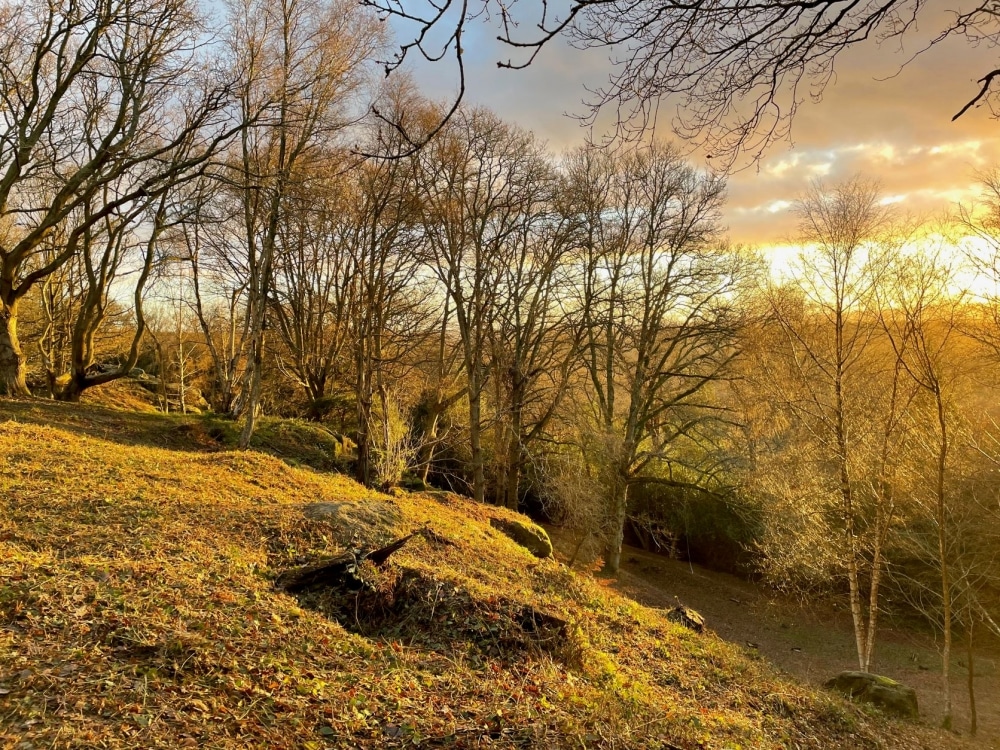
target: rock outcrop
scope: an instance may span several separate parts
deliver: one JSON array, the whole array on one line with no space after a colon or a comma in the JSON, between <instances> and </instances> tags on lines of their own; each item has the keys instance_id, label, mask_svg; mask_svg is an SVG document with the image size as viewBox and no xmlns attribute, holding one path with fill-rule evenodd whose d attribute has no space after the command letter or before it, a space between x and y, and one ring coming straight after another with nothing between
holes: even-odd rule
<instances>
[{"instance_id":1,"label":"rock outcrop","mask_svg":"<svg viewBox=\"0 0 1000 750\"><path fill-rule=\"evenodd\" d=\"M545 558L552 556L552 544L544 529L528 522L491 518L490 525L498 530L539 558Z\"/></svg>"},{"instance_id":2,"label":"rock outcrop","mask_svg":"<svg viewBox=\"0 0 1000 750\"><path fill-rule=\"evenodd\" d=\"M916 693L914 689L886 677L859 671L845 671L826 682L825 687L836 690L853 699L869 703L878 707L891 714L908 718L916 718L919 712Z\"/></svg>"},{"instance_id":3,"label":"rock outcrop","mask_svg":"<svg viewBox=\"0 0 1000 750\"><path fill-rule=\"evenodd\" d=\"M679 604L667 612L667 619L672 622L679 624L695 632L700 633L704 631L705 624L704 617L696 611L688 607Z\"/></svg>"}]
</instances>

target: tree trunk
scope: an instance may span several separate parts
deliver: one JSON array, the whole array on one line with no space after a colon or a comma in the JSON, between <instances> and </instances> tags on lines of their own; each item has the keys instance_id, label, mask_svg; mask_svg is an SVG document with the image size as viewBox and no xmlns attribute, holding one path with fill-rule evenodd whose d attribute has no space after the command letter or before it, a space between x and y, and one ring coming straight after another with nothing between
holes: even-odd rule
<instances>
[{"instance_id":1,"label":"tree trunk","mask_svg":"<svg viewBox=\"0 0 1000 750\"><path fill-rule=\"evenodd\" d=\"M871 672L877 628L878 608L878 600L882 569L881 541L878 541L873 556L869 597L868 624L867 634L862 671Z\"/></svg>"},{"instance_id":2,"label":"tree trunk","mask_svg":"<svg viewBox=\"0 0 1000 750\"><path fill-rule=\"evenodd\" d=\"M523 419L520 406L523 396L518 388L514 388L512 400L514 404L507 427L508 433L506 437L507 449L503 503L508 509L517 510L519 505L519 484L522 467L524 463L524 452L522 442L522 431Z\"/></svg>"},{"instance_id":3,"label":"tree trunk","mask_svg":"<svg viewBox=\"0 0 1000 750\"><path fill-rule=\"evenodd\" d=\"M512 510L518 510L519 504L521 466L523 462L520 441L516 433L511 435L511 439L508 444L508 453L505 471L506 475L505 479L504 496L503 502L504 506Z\"/></svg>"},{"instance_id":4,"label":"tree trunk","mask_svg":"<svg viewBox=\"0 0 1000 750\"><path fill-rule=\"evenodd\" d=\"M372 481L371 470L371 438L370 434L371 416L371 395L367 393L363 395L359 393L357 399L357 413L358 423L357 440L356 479L365 486L371 486Z\"/></svg>"},{"instance_id":5,"label":"tree trunk","mask_svg":"<svg viewBox=\"0 0 1000 750\"><path fill-rule=\"evenodd\" d=\"M621 555L627 511L627 482L621 471L616 468L612 483L610 495L610 518L612 525L603 572L613 575L617 575L620 568Z\"/></svg>"},{"instance_id":6,"label":"tree trunk","mask_svg":"<svg viewBox=\"0 0 1000 750\"><path fill-rule=\"evenodd\" d=\"M86 380L85 376L74 369L69 375L67 382L61 388L57 388L56 395L56 400L64 402L77 403L80 401L82 394L86 388Z\"/></svg>"},{"instance_id":7,"label":"tree trunk","mask_svg":"<svg viewBox=\"0 0 1000 750\"><path fill-rule=\"evenodd\" d=\"M422 469L421 478L425 485L428 481L438 435L438 427L440 415L442 411L439 407L441 402L439 400L428 406L428 411L423 415L421 429L421 443L418 453L418 459Z\"/></svg>"},{"instance_id":8,"label":"tree trunk","mask_svg":"<svg viewBox=\"0 0 1000 750\"><path fill-rule=\"evenodd\" d=\"M865 620L861 602L861 597L857 556L857 543L854 534L853 523L849 523L848 534L848 574L850 607L852 616L859 667L861 671L867 672L869 667Z\"/></svg>"},{"instance_id":9,"label":"tree trunk","mask_svg":"<svg viewBox=\"0 0 1000 750\"><path fill-rule=\"evenodd\" d=\"M470 388L469 410L470 418L470 442L471 462L473 474L473 496L476 502L481 503L485 502L485 481L484 458L482 445L481 404L480 391L478 384Z\"/></svg>"},{"instance_id":10,"label":"tree trunk","mask_svg":"<svg viewBox=\"0 0 1000 750\"><path fill-rule=\"evenodd\" d=\"M973 620L971 611L970 613L967 641L968 679L967 684L970 708L970 733L973 737L977 734L978 726L978 720L975 696L974 679Z\"/></svg>"},{"instance_id":11,"label":"tree trunk","mask_svg":"<svg viewBox=\"0 0 1000 750\"><path fill-rule=\"evenodd\" d=\"M31 396L26 384L26 361L21 349L17 334L17 303L9 304L0 301L0 395L15 396Z\"/></svg>"},{"instance_id":12,"label":"tree trunk","mask_svg":"<svg viewBox=\"0 0 1000 750\"><path fill-rule=\"evenodd\" d=\"M178 336L177 366L178 370L178 393L179 407L182 414L186 414L186 374L186 355L184 349L183 334L183 330L180 318L178 315L177 337Z\"/></svg>"},{"instance_id":13,"label":"tree trunk","mask_svg":"<svg viewBox=\"0 0 1000 750\"><path fill-rule=\"evenodd\" d=\"M847 571L849 587L849 601L853 624L857 657L860 671L868 671L868 649L866 641L866 625L861 599L859 576L859 555L855 524L852 487L850 473L847 428L845 420L846 405L844 391L844 327L842 306L838 300L836 312L836 344L837 362L834 380L835 400L834 424L837 452L838 474L847 547Z\"/></svg>"},{"instance_id":14,"label":"tree trunk","mask_svg":"<svg viewBox=\"0 0 1000 750\"><path fill-rule=\"evenodd\" d=\"M433 397L427 396L425 400L425 409L421 418L421 444L418 451L418 460L422 468L422 480L427 483L432 465L436 446L438 441L441 418L452 405L464 397L468 393L468 388L463 388L446 397L439 389L433 393Z\"/></svg>"},{"instance_id":15,"label":"tree trunk","mask_svg":"<svg viewBox=\"0 0 1000 750\"><path fill-rule=\"evenodd\" d=\"M263 342L263 332L261 331L255 335L251 345L252 354L245 378L245 421L239 438L238 447L242 450L248 450L255 430L260 404L262 384Z\"/></svg>"}]
</instances>

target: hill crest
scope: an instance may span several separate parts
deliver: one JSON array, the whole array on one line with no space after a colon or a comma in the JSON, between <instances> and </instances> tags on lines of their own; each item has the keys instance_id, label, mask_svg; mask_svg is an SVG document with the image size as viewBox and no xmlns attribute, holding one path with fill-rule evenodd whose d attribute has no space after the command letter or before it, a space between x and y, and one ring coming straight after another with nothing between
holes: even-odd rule
<instances>
[{"instance_id":1,"label":"hill crest","mask_svg":"<svg viewBox=\"0 0 1000 750\"><path fill-rule=\"evenodd\" d=\"M28 406L0 427L0 675L3 746L112 747L544 747L726 748L942 747L942 735L918 726L898 724L782 677L761 658L710 635L697 635L667 621L664 611L646 608L551 559L539 560L490 525L490 519L513 514L448 495L380 495L342 476L292 466L274 456L117 442L113 435L135 435L134 415L91 407L66 407L77 429L33 424ZM421 528L433 531L401 549L383 571L371 571L372 591L353 613L344 597L292 597L272 585L279 570L356 546L375 546ZM332 518L310 519L303 509L315 502L338 503L345 511ZM531 611L568 625L556 640L541 620L524 620Z\"/></svg>"}]
</instances>

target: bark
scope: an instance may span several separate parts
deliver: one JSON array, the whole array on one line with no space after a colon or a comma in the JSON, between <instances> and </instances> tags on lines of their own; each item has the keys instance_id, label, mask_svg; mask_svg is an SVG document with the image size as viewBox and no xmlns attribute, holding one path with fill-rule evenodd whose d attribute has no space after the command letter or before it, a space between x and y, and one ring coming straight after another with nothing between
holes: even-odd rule
<instances>
[{"instance_id":1,"label":"bark","mask_svg":"<svg viewBox=\"0 0 1000 750\"><path fill-rule=\"evenodd\" d=\"M882 446L880 454L878 489L876 496L877 505L876 510L877 526L871 566L871 579L869 596L868 627L866 646L864 671L871 671L875 646L879 608L879 593L883 569L883 553L892 524L895 508L894 481L894 469L890 469L891 440L898 422L897 408L899 407L899 379L902 363L897 354L888 412L882 434Z\"/></svg>"},{"instance_id":2,"label":"bark","mask_svg":"<svg viewBox=\"0 0 1000 750\"><path fill-rule=\"evenodd\" d=\"M879 543L874 552L872 566L869 599L868 624L864 656L862 664L862 671L871 672L877 628L878 604L879 589L881 581L882 567L881 543Z\"/></svg>"},{"instance_id":3,"label":"bark","mask_svg":"<svg viewBox=\"0 0 1000 750\"><path fill-rule=\"evenodd\" d=\"M970 733L973 737L977 734L978 726L978 719L975 695L974 680L974 661L973 638L973 621L971 612L970 615L969 626L967 638L967 653L968 671L967 686L969 698L970 710Z\"/></svg>"},{"instance_id":4,"label":"bark","mask_svg":"<svg viewBox=\"0 0 1000 750\"><path fill-rule=\"evenodd\" d=\"M508 442L505 472L503 506L516 511L519 507L520 483L520 478L524 462L523 453L520 442L520 431L512 428L510 438Z\"/></svg>"},{"instance_id":5,"label":"bark","mask_svg":"<svg viewBox=\"0 0 1000 750\"><path fill-rule=\"evenodd\" d=\"M26 360L21 349L17 333L17 303L9 304L0 301L0 396L31 396L26 384Z\"/></svg>"},{"instance_id":6,"label":"bark","mask_svg":"<svg viewBox=\"0 0 1000 750\"><path fill-rule=\"evenodd\" d=\"M273 260L280 211L284 190L283 175L281 175L270 202L268 224L255 271L251 276L249 304L250 308L250 355L244 379L245 419L238 445L242 451L249 448L259 415L262 390L262 377L267 317L268 298L271 291ZM283 163L286 146L286 134L283 130L279 138L279 163ZM248 222L248 230L252 230L252 223Z\"/></svg>"},{"instance_id":7,"label":"bark","mask_svg":"<svg viewBox=\"0 0 1000 750\"><path fill-rule=\"evenodd\" d=\"M356 478L362 485L371 486L370 434L372 397L371 384L367 365L365 332L363 332L356 344L355 355L356 384L355 393L357 416L357 434L356 445L357 457L355 467Z\"/></svg>"},{"instance_id":8,"label":"bark","mask_svg":"<svg viewBox=\"0 0 1000 750\"><path fill-rule=\"evenodd\" d=\"M309 565L280 573L275 582L276 587L290 593L297 593L314 587L343 588L357 590L365 586L366 582L360 577L358 568L361 563L367 560L378 566L385 564L389 557L404 546L412 537L422 532L417 531L399 539L384 547L368 551L349 551L341 555Z\"/></svg>"},{"instance_id":9,"label":"bark","mask_svg":"<svg viewBox=\"0 0 1000 750\"><path fill-rule=\"evenodd\" d=\"M519 382L515 382L511 395L511 412L507 429L506 442L505 473L503 491L502 504L509 509L517 510L519 505L519 486L520 478L525 461L525 453L523 441L523 415L521 405L526 397Z\"/></svg>"},{"instance_id":10,"label":"bark","mask_svg":"<svg viewBox=\"0 0 1000 750\"><path fill-rule=\"evenodd\" d=\"M628 486L626 476L622 471L616 469L612 484L610 495L610 518L612 526L604 568L604 572L616 576L619 572L624 534L624 530L627 514L627 494Z\"/></svg>"},{"instance_id":11,"label":"bark","mask_svg":"<svg viewBox=\"0 0 1000 750\"><path fill-rule=\"evenodd\" d=\"M426 484L428 480L430 471L434 456L435 448L438 437L438 425L443 409L439 409L440 402L436 402L432 408L428 405L428 411L422 416L421 433L421 443L418 453L418 461L422 468L421 479Z\"/></svg>"},{"instance_id":12,"label":"bark","mask_svg":"<svg viewBox=\"0 0 1000 750\"><path fill-rule=\"evenodd\" d=\"M248 370L245 377L244 393L246 394L245 407L245 421L241 431L238 446L241 450L248 450L256 427L256 422L259 415L262 386L262 376L264 339L262 329L251 343L251 355Z\"/></svg>"},{"instance_id":13,"label":"bark","mask_svg":"<svg viewBox=\"0 0 1000 750\"><path fill-rule=\"evenodd\" d=\"M868 672L867 658L869 652L866 641L866 630L864 614L861 603L861 596L857 556L857 543L854 531L853 519L849 517L847 534L848 538L848 574L850 607L852 616L859 667L861 671ZM850 495L850 489L843 490L845 495ZM846 499L847 507L850 508L850 500Z\"/></svg>"},{"instance_id":14,"label":"bark","mask_svg":"<svg viewBox=\"0 0 1000 750\"><path fill-rule=\"evenodd\" d=\"M473 473L473 496L476 502L481 503L485 502L485 478L484 455L482 444L482 423L480 390L478 385L469 389L470 441L471 465Z\"/></svg>"},{"instance_id":15,"label":"bark","mask_svg":"<svg viewBox=\"0 0 1000 750\"><path fill-rule=\"evenodd\" d=\"M85 376L75 372L69 374L69 378L65 383L62 388L57 390L56 396L56 400L72 403L78 403L87 386Z\"/></svg>"},{"instance_id":16,"label":"bark","mask_svg":"<svg viewBox=\"0 0 1000 750\"><path fill-rule=\"evenodd\" d=\"M868 671L868 657L869 651L866 641L866 631L864 614L861 603L858 563L858 550L854 519L853 492L848 461L848 439L845 418L844 371L845 353L843 304L838 296L835 315L836 372L834 378L835 412L835 431L840 489L843 507L847 548L847 568L849 588L849 596L859 668L864 672Z\"/></svg>"},{"instance_id":17,"label":"bark","mask_svg":"<svg viewBox=\"0 0 1000 750\"><path fill-rule=\"evenodd\" d=\"M262 375L268 302L271 292L274 256L281 210L284 203L286 183L290 176L294 157L289 158L288 101L287 92L282 95L278 123L277 172L273 191L268 200L266 229L256 257L251 252L251 269L248 300L250 325L249 332L251 354L244 380L245 421L237 444L242 451L249 448L256 425L262 393ZM244 219L250 247L254 247L253 237L255 225L249 209L255 199L248 196L254 192L255 186L248 181L244 186ZM247 131L243 132L243 175L248 176L254 174L247 138ZM283 69L286 73L289 68L288 39L286 35L283 53ZM288 21L285 17L286 31Z\"/></svg>"},{"instance_id":18,"label":"bark","mask_svg":"<svg viewBox=\"0 0 1000 750\"><path fill-rule=\"evenodd\" d=\"M371 438L370 433L372 396L366 389L364 394L359 393L357 400L357 416L358 420L356 474L358 481L366 486L371 486L372 481L371 462Z\"/></svg>"},{"instance_id":19,"label":"bark","mask_svg":"<svg viewBox=\"0 0 1000 750\"><path fill-rule=\"evenodd\" d=\"M398 483L402 478L397 461L403 438L392 434L392 425L390 417L390 410L389 393L383 377L381 371L376 371L377 388L382 415L381 424L383 452L389 457L391 462L383 462L379 479L381 490L387 491ZM391 470L392 474L387 473Z\"/></svg>"}]
</instances>

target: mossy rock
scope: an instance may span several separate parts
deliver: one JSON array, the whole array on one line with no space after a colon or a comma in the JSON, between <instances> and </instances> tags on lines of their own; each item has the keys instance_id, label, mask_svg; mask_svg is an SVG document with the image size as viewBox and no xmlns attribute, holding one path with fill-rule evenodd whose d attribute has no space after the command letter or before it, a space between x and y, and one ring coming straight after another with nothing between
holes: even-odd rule
<instances>
[{"instance_id":1,"label":"mossy rock","mask_svg":"<svg viewBox=\"0 0 1000 750\"><path fill-rule=\"evenodd\" d=\"M917 698L915 690L889 678L860 671L845 671L826 682L825 687L836 690L853 699L872 704L891 714L907 718L916 718L919 712Z\"/></svg>"},{"instance_id":2,"label":"mossy rock","mask_svg":"<svg viewBox=\"0 0 1000 750\"><path fill-rule=\"evenodd\" d=\"M500 531L539 558L546 558L552 556L552 544L545 530L538 526L529 522L491 518L490 525Z\"/></svg>"}]
</instances>

